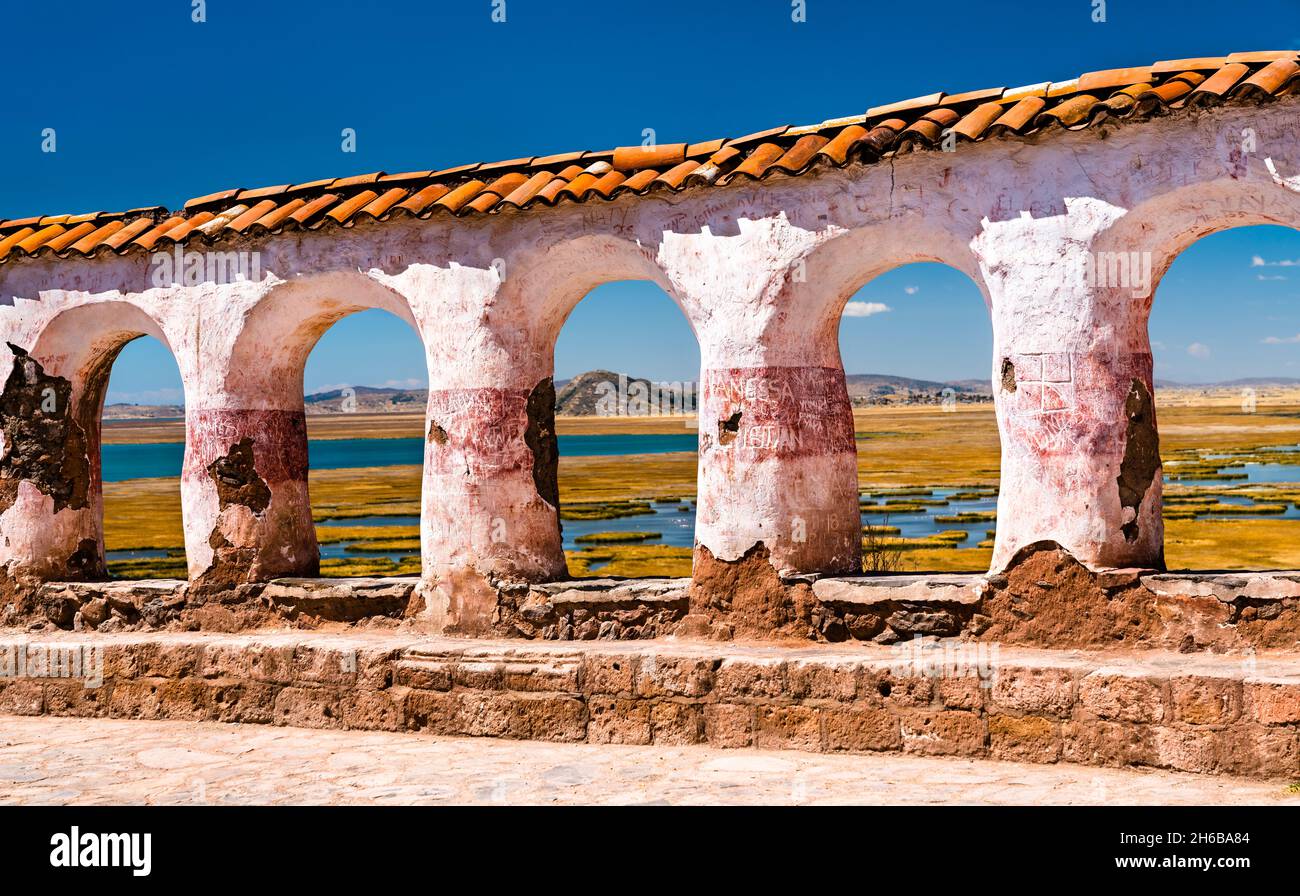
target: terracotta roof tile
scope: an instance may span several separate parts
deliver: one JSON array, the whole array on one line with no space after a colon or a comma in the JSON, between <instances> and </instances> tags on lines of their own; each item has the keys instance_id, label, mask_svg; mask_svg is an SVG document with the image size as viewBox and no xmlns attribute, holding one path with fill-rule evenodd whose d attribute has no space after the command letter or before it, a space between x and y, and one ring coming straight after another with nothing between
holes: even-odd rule
<instances>
[{"instance_id":1,"label":"terracotta roof tile","mask_svg":"<svg viewBox=\"0 0 1300 896\"><path fill-rule=\"evenodd\" d=\"M230 221L229 226L231 230L242 233L278 206L272 199L263 199L243 213Z\"/></svg>"},{"instance_id":2,"label":"terracotta roof tile","mask_svg":"<svg viewBox=\"0 0 1300 896\"><path fill-rule=\"evenodd\" d=\"M1226 60L1227 63L1244 63L1248 64L1267 63L1280 59L1290 59L1294 60L1300 57L1300 50L1275 50L1271 51L1258 51L1234 53L1228 56Z\"/></svg>"},{"instance_id":3,"label":"terracotta roof tile","mask_svg":"<svg viewBox=\"0 0 1300 896\"><path fill-rule=\"evenodd\" d=\"M532 167L548 167L576 161L582 159L586 155L586 151L561 153L543 157L539 157L532 160Z\"/></svg>"},{"instance_id":4,"label":"terracotta roof tile","mask_svg":"<svg viewBox=\"0 0 1300 896\"><path fill-rule=\"evenodd\" d=\"M523 206L541 191L551 180L555 179L556 175L546 171L541 171L528 178L521 184L504 197L502 201L503 205Z\"/></svg>"},{"instance_id":5,"label":"terracotta roof tile","mask_svg":"<svg viewBox=\"0 0 1300 896\"><path fill-rule=\"evenodd\" d=\"M94 222L86 221L69 228L61 235L47 242L43 248L59 253L96 229Z\"/></svg>"},{"instance_id":6,"label":"terracotta roof tile","mask_svg":"<svg viewBox=\"0 0 1300 896\"><path fill-rule=\"evenodd\" d=\"M339 223L345 223L358 211L372 201L378 198L378 194L371 190L366 190L341 202L326 213L327 217Z\"/></svg>"},{"instance_id":7,"label":"terracotta roof tile","mask_svg":"<svg viewBox=\"0 0 1300 896\"><path fill-rule=\"evenodd\" d=\"M1023 133L1045 106L1047 101L1042 96L1030 94L1026 96L1005 112L990 126L989 131L994 134L1006 132Z\"/></svg>"},{"instance_id":8,"label":"terracotta roof tile","mask_svg":"<svg viewBox=\"0 0 1300 896\"><path fill-rule=\"evenodd\" d=\"M944 93L941 92L876 107L869 108L866 113L867 119L889 117L899 113L921 109L928 109L941 103L944 97Z\"/></svg>"},{"instance_id":9,"label":"terracotta roof tile","mask_svg":"<svg viewBox=\"0 0 1300 896\"><path fill-rule=\"evenodd\" d=\"M102 241L121 229L125 224L121 221L111 221L95 230L72 245L71 251L89 255Z\"/></svg>"},{"instance_id":10,"label":"terracotta roof tile","mask_svg":"<svg viewBox=\"0 0 1300 896\"><path fill-rule=\"evenodd\" d=\"M771 140L780 136L789 130L789 126L786 125L769 129L728 140L724 143L724 147L730 146L739 148Z\"/></svg>"},{"instance_id":11,"label":"terracotta roof tile","mask_svg":"<svg viewBox=\"0 0 1300 896\"><path fill-rule=\"evenodd\" d=\"M404 189L395 187L388 190L364 206L358 214L362 214L377 218L385 213L400 200L408 196L408 191Z\"/></svg>"},{"instance_id":12,"label":"terracotta roof tile","mask_svg":"<svg viewBox=\"0 0 1300 896\"><path fill-rule=\"evenodd\" d=\"M722 178L721 183L739 176L758 180L784 153L784 149L777 143L768 142L761 144L750 153L746 159L731 172Z\"/></svg>"},{"instance_id":13,"label":"terracotta roof tile","mask_svg":"<svg viewBox=\"0 0 1300 896\"><path fill-rule=\"evenodd\" d=\"M1279 58L1251 76L1232 91L1234 96L1241 96L1248 93L1255 99L1270 99L1283 92L1300 77L1300 67L1293 58Z\"/></svg>"},{"instance_id":14,"label":"terracotta roof tile","mask_svg":"<svg viewBox=\"0 0 1300 896\"><path fill-rule=\"evenodd\" d=\"M36 254L93 255L103 248L122 253L201 236L206 242L295 228L346 227L363 218L381 221L446 213L466 215L617 198L621 195L720 187L734 181L763 179L777 173L795 177L823 165L871 164L892 154L934 148L949 129L962 142L1035 135L1054 128L1084 129L1111 118L1131 120L1226 102L1264 102L1300 92L1300 52L1287 50L1161 61L1151 65L1089 72L1070 80L929 95L870 108L864 113L796 127L782 126L735 138L563 153L392 174L378 172L285 185L219 191L190 199L179 214L153 206L119 212L37 216L0 221L0 265Z\"/></svg>"},{"instance_id":15,"label":"terracotta roof tile","mask_svg":"<svg viewBox=\"0 0 1300 896\"><path fill-rule=\"evenodd\" d=\"M956 124L952 126L952 130L957 136L966 140L975 140L982 136L989 127L1003 115L1004 107L996 102L986 102L977 107L965 116Z\"/></svg>"},{"instance_id":16,"label":"terracotta roof tile","mask_svg":"<svg viewBox=\"0 0 1300 896\"><path fill-rule=\"evenodd\" d=\"M1078 78L1078 91L1084 93L1088 93L1121 88L1135 84L1149 82L1152 76L1151 67L1114 69L1089 73Z\"/></svg>"},{"instance_id":17,"label":"terracotta roof tile","mask_svg":"<svg viewBox=\"0 0 1300 896\"><path fill-rule=\"evenodd\" d=\"M826 158L833 164L839 166L847 164L854 149L868 133L866 129L858 124L845 127L820 150L819 154Z\"/></svg>"},{"instance_id":18,"label":"terracotta roof tile","mask_svg":"<svg viewBox=\"0 0 1300 896\"><path fill-rule=\"evenodd\" d=\"M302 225L306 225L335 203L339 197L334 194L326 194L310 201L306 201L303 205L289 215L288 220Z\"/></svg>"},{"instance_id":19,"label":"terracotta roof tile","mask_svg":"<svg viewBox=\"0 0 1300 896\"><path fill-rule=\"evenodd\" d=\"M1250 67L1243 63L1230 63L1221 68L1197 87L1189 97L1188 102L1197 105L1208 105L1218 101L1232 87L1250 72Z\"/></svg>"},{"instance_id":20,"label":"terracotta roof tile","mask_svg":"<svg viewBox=\"0 0 1300 896\"><path fill-rule=\"evenodd\" d=\"M645 146L621 147L614 149L612 164L615 169L626 172L655 167L672 167L685 160L686 143Z\"/></svg>"},{"instance_id":21,"label":"terracotta roof tile","mask_svg":"<svg viewBox=\"0 0 1300 896\"><path fill-rule=\"evenodd\" d=\"M379 178L383 176L384 172L375 172L373 173L335 179L330 185L331 191L339 191L354 187L372 184L379 180Z\"/></svg>"},{"instance_id":22,"label":"terracotta roof tile","mask_svg":"<svg viewBox=\"0 0 1300 896\"><path fill-rule=\"evenodd\" d=\"M454 213L457 212L487 185L483 181L475 179L463 184L445 195L436 201L435 205L446 209Z\"/></svg>"},{"instance_id":23,"label":"terracotta roof tile","mask_svg":"<svg viewBox=\"0 0 1300 896\"><path fill-rule=\"evenodd\" d=\"M186 210L198 209L210 205L216 205L234 197L242 191L239 189L230 189L190 199L182 206Z\"/></svg>"},{"instance_id":24,"label":"terracotta roof tile","mask_svg":"<svg viewBox=\"0 0 1300 896\"><path fill-rule=\"evenodd\" d=\"M36 232L33 227L27 226L16 230L0 239L0 256L6 255L23 240Z\"/></svg>"},{"instance_id":25,"label":"terracotta roof tile","mask_svg":"<svg viewBox=\"0 0 1300 896\"><path fill-rule=\"evenodd\" d=\"M386 174L378 179L378 183L384 184L407 183L425 182L436 172L432 170L424 170L422 171L405 172L394 174Z\"/></svg>"},{"instance_id":26,"label":"terracotta roof tile","mask_svg":"<svg viewBox=\"0 0 1300 896\"><path fill-rule=\"evenodd\" d=\"M19 249L30 254L42 245L64 233L66 228L58 224L51 224L33 233L17 244Z\"/></svg>"},{"instance_id":27,"label":"terracotta roof tile","mask_svg":"<svg viewBox=\"0 0 1300 896\"><path fill-rule=\"evenodd\" d=\"M1217 70L1226 63L1226 57L1200 57L1194 58L1161 61L1154 64L1151 68L1153 75L1166 74L1172 72L1179 72L1201 70Z\"/></svg>"},{"instance_id":28,"label":"terracotta roof tile","mask_svg":"<svg viewBox=\"0 0 1300 896\"><path fill-rule=\"evenodd\" d=\"M152 220L147 218L138 218L122 228L102 241L101 245L111 249L117 250L152 227Z\"/></svg>"},{"instance_id":29,"label":"terracotta roof tile","mask_svg":"<svg viewBox=\"0 0 1300 896\"><path fill-rule=\"evenodd\" d=\"M286 184L281 185L243 190L234 197L237 201L247 203L245 202L283 194L291 185Z\"/></svg>"},{"instance_id":30,"label":"terracotta roof tile","mask_svg":"<svg viewBox=\"0 0 1300 896\"><path fill-rule=\"evenodd\" d=\"M941 103L942 106L952 106L968 104L978 104L993 101L1001 98L1007 88L999 87L981 90L969 91L964 93L946 96Z\"/></svg>"},{"instance_id":31,"label":"terracotta roof tile","mask_svg":"<svg viewBox=\"0 0 1300 896\"><path fill-rule=\"evenodd\" d=\"M163 235L184 222L184 218L180 216L173 216L155 225L135 240L135 244L147 250L152 248Z\"/></svg>"},{"instance_id":32,"label":"terracotta roof tile","mask_svg":"<svg viewBox=\"0 0 1300 896\"><path fill-rule=\"evenodd\" d=\"M273 230L289 221L292 215L306 204L306 200L298 197L284 204L277 207L256 221L251 229L258 229Z\"/></svg>"},{"instance_id":33,"label":"terracotta roof tile","mask_svg":"<svg viewBox=\"0 0 1300 896\"><path fill-rule=\"evenodd\" d=\"M450 192L450 188L440 183L434 183L420 190L398 204L397 208L415 214L422 212L433 202Z\"/></svg>"}]
</instances>

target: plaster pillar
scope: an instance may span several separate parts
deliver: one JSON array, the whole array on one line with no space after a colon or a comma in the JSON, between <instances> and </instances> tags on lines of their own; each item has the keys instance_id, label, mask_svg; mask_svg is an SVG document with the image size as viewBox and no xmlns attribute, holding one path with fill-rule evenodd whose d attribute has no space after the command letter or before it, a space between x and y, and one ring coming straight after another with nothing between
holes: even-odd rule
<instances>
[{"instance_id":1,"label":"plaster pillar","mask_svg":"<svg viewBox=\"0 0 1300 896\"><path fill-rule=\"evenodd\" d=\"M301 396L261 396L245 405L264 404L279 397L283 407L240 406L239 395L221 396L226 403L210 400L186 405L186 447L181 484L188 565L194 584L221 589L284 576L313 576L319 573L319 553L308 493L308 452L306 426Z\"/></svg>"},{"instance_id":2,"label":"plaster pillar","mask_svg":"<svg viewBox=\"0 0 1300 896\"><path fill-rule=\"evenodd\" d=\"M851 574L861 570L861 540L854 424L834 327L827 326L832 304L817 290L799 292L813 301L791 299L791 282L803 282L803 257L815 244L817 236L778 217L744 222L735 236L685 234L666 242L661 258L684 305L692 310L701 349L698 485L695 564L696 580L713 575L715 563L766 562L781 574Z\"/></svg>"},{"instance_id":3,"label":"plaster pillar","mask_svg":"<svg viewBox=\"0 0 1300 896\"><path fill-rule=\"evenodd\" d=\"M500 584L557 580L567 577L558 512L558 449L555 431L555 393L552 376L552 346L530 326L521 309L517 316L493 305L500 279L494 267L433 271L402 288L439 323L425 329L430 385L426 414L421 533L424 615L440 632L475 635L492 632Z\"/></svg>"},{"instance_id":4,"label":"plaster pillar","mask_svg":"<svg viewBox=\"0 0 1300 896\"><path fill-rule=\"evenodd\" d=\"M0 583L101 579L106 576L103 542L100 419L108 366L120 345L111 349L107 358L42 352L38 358L13 342L2 350L12 363L0 399L0 436L3 440L0 480Z\"/></svg>"},{"instance_id":5,"label":"plaster pillar","mask_svg":"<svg viewBox=\"0 0 1300 896\"><path fill-rule=\"evenodd\" d=\"M1121 212L1096 200L1073 200L1064 215L1020 218L986 225L976 244L990 292L995 339L992 376L1002 450L1000 498L992 569L1005 569L1024 547L1040 542L1055 542L1088 567L1163 567L1162 481L1155 414L1152 358L1145 323L1151 288L1149 253L1133 252L1122 262L1093 251L1093 239Z\"/></svg>"},{"instance_id":6,"label":"plaster pillar","mask_svg":"<svg viewBox=\"0 0 1300 896\"><path fill-rule=\"evenodd\" d=\"M778 572L844 574L860 571L861 549L854 424L840 361L789 365L779 364L731 366L721 356L705 360L701 383L698 500L696 534L697 553L706 550L713 558L730 562L742 559L761 543Z\"/></svg>"}]
</instances>

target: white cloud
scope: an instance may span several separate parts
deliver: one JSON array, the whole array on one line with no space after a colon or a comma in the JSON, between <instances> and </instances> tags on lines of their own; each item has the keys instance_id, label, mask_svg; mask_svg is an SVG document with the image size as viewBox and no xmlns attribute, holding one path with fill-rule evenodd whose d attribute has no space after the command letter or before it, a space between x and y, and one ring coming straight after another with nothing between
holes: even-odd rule
<instances>
[{"instance_id":1,"label":"white cloud","mask_svg":"<svg viewBox=\"0 0 1300 896\"><path fill-rule=\"evenodd\" d=\"M1289 337L1283 337L1269 336L1262 340L1263 344L1277 345L1284 344L1300 344L1300 334Z\"/></svg>"},{"instance_id":2,"label":"white cloud","mask_svg":"<svg viewBox=\"0 0 1300 896\"><path fill-rule=\"evenodd\" d=\"M404 389L409 389L424 388L426 384L423 379L414 377L398 380L388 380L381 384L381 388Z\"/></svg>"},{"instance_id":3,"label":"white cloud","mask_svg":"<svg viewBox=\"0 0 1300 896\"><path fill-rule=\"evenodd\" d=\"M1160 351L1162 352L1166 350L1166 345L1161 341L1152 341L1151 346L1154 351Z\"/></svg>"},{"instance_id":4,"label":"white cloud","mask_svg":"<svg viewBox=\"0 0 1300 896\"><path fill-rule=\"evenodd\" d=\"M882 303L872 302L850 302L846 305L843 313L845 317L868 317L876 314L888 312L892 310L888 305Z\"/></svg>"},{"instance_id":5,"label":"white cloud","mask_svg":"<svg viewBox=\"0 0 1300 896\"><path fill-rule=\"evenodd\" d=\"M1284 281L1288 279L1285 275L1268 275L1260 274L1256 276L1258 281Z\"/></svg>"},{"instance_id":6,"label":"white cloud","mask_svg":"<svg viewBox=\"0 0 1300 896\"><path fill-rule=\"evenodd\" d=\"M915 295L919 290L919 286L911 285L904 288L904 292L908 295Z\"/></svg>"},{"instance_id":7,"label":"white cloud","mask_svg":"<svg viewBox=\"0 0 1300 896\"><path fill-rule=\"evenodd\" d=\"M1282 259L1275 261L1268 261L1258 255L1252 256L1251 267L1300 267L1300 259Z\"/></svg>"},{"instance_id":8,"label":"white cloud","mask_svg":"<svg viewBox=\"0 0 1300 896\"><path fill-rule=\"evenodd\" d=\"M1202 343L1194 342L1187 347L1187 353L1193 357L1200 359L1208 358L1211 353L1210 348Z\"/></svg>"}]
</instances>

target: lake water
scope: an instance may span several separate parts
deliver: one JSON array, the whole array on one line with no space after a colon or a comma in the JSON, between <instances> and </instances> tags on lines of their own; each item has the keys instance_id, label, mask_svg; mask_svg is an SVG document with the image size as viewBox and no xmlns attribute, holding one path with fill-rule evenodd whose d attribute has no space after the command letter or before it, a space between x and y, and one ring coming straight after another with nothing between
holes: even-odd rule
<instances>
[{"instance_id":1,"label":"lake water","mask_svg":"<svg viewBox=\"0 0 1300 896\"><path fill-rule=\"evenodd\" d=\"M587 546L576 541L579 536L602 532L654 532L658 535L641 543L691 548L694 542L695 507L675 501L652 504L654 513L609 520L563 520L563 546L570 551ZM867 508L861 515L862 525L887 525L897 527L902 537L917 538L945 530L961 529L971 533L966 541L953 545L962 549L975 548L995 525L992 521L965 523L937 522L935 516L996 510L995 496L956 501L950 499L955 489L934 489L929 498L949 498L949 504L914 513L885 512L878 508ZM423 444L421 438L314 440L309 442L310 463L313 469L335 469L422 464ZM567 457L695 452L698 434L691 432L665 434L559 435L560 453ZM180 476L184 445L177 443L103 446L104 481ZM1247 483L1300 483L1300 466L1266 463L1251 463L1231 469L1248 474L1244 480L1183 482L1179 485L1229 486ZM417 516L378 516L325 522L321 525L372 526L419 525ZM347 552L345 542L321 546L321 557L387 556L397 560L406 552ZM1300 510L1291 504L1283 518L1300 518ZM1231 504L1240 502L1231 498L1223 499Z\"/></svg>"},{"instance_id":2,"label":"lake water","mask_svg":"<svg viewBox=\"0 0 1300 896\"><path fill-rule=\"evenodd\" d=\"M420 465L423 461L423 440L419 438L309 440L309 463L313 469L346 469L383 466ZM141 478L180 477L184 451L183 443L106 444L102 449L104 481L110 482ZM565 457L671 453L697 450L698 438L695 432L664 434L559 435L558 440L560 453Z\"/></svg>"}]
</instances>

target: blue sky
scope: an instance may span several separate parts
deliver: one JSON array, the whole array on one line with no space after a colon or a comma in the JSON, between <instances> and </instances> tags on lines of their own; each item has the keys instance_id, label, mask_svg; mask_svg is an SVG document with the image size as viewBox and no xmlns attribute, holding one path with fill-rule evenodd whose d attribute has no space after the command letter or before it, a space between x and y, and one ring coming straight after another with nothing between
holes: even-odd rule
<instances>
[{"instance_id":1,"label":"blue sky","mask_svg":"<svg viewBox=\"0 0 1300 896\"><path fill-rule=\"evenodd\" d=\"M492 22L493 0L444 0L434 3L248 2L209 0L204 24L191 22L191 0L146 0L120 5L98 1L16 5L5 14L6 69L23 74L0 119L0 217L180 204L187 198L236 185L249 187L379 170L396 171L637 143L648 126L662 143L741 134L776 124L814 122L915 95L1074 77L1084 71L1237 50L1300 46L1300 0L1260 0L1245 7L1214 0L1108 0L1105 23L1092 22L1094 0L943 2L888 4L807 0L807 21L792 22L790 0L663 0L654 4L505 0L506 22ZM1251 258L1300 260L1299 235L1238 231L1202 241L1179 260L1160 290L1152 323L1164 377L1205 380L1289 371L1300 358L1298 343L1261 343L1300 334L1300 269L1251 268ZM888 305L891 311L846 320L842 334L846 369L944 379L987 375L989 344L981 300L971 284L947 268L914 266L878 278L859 298ZM604 365L667 380L693 376L698 357L688 329L668 300L647 285L612 284L587 298L573 315L557 347L557 376ZM326 335L308 365L307 387L420 380L424 368L413 335L397 321L370 312L341 322ZM177 388L172 360L143 341L127 348L115 367L109 400ZM356 129L357 152L341 153L340 130ZM40 152L44 128L57 130L57 153ZM359 341L376 346L364 359L341 348Z\"/></svg>"}]
</instances>

